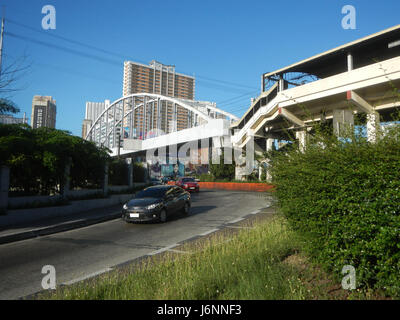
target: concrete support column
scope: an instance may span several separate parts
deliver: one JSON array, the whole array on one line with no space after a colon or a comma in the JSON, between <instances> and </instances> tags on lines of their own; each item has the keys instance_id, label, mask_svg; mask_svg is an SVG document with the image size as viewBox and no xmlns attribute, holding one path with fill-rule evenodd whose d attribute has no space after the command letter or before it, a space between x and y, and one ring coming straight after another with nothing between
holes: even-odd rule
<instances>
[{"instance_id":1,"label":"concrete support column","mask_svg":"<svg viewBox=\"0 0 400 320\"><path fill-rule=\"evenodd\" d=\"M243 178L245 175L245 168L241 167L237 165L236 164L235 171L235 180L243 180Z\"/></svg>"},{"instance_id":2,"label":"concrete support column","mask_svg":"<svg viewBox=\"0 0 400 320\"><path fill-rule=\"evenodd\" d=\"M223 141L222 143L221 139L223 138L218 137L214 137L212 138L211 153L211 163L214 164L220 164L221 159L220 158L222 154Z\"/></svg>"},{"instance_id":3,"label":"concrete support column","mask_svg":"<svg viewBox=\"0 0 400 320\"><path fill-rule=\"evenodd\" d=\"M0 215L4 215L7 214L8 200L9 185L10 177L10 171L9 167L4 166L0 166Z\"/></svg>"},{"instance_id":4,"label":"concrete support column","mask_svg":"<svg viewBox=\"0 0 400 320\"><path fill-rule=\"evenodd\" d=\"M128 166L128 183L129 187L133 187L133 163L132 158L128 158L125 160Z\"/></svg>"},{"instance_id":5,"label":"concrete support column","mask_svg":"<svg viewBox=\"0 0 400 320\"><path fill-rule=\"evenodd\" d=\"M333 128L334 134L338 137L342 137L346 135L354 126L354 115L352 111L353 110L343 109L333 110Z\"/></svg>"},{"instance_id":6,"label":"concrete support column","mask_svg":"<svg viewBox=\"0 0 400 320\"><path fill-rule=\"evenodd\" d=\"M104 169L104 170L103 187L102 185L103 193L103 194L106 198L108 195L108 182L109 168L108 163L106 163Z\"/></svg>"},{"instance_id":7,"label":"concrete support column","mask_svg":"<svg viewBox=\"0 0 400 320\"><path fill-rule=\"evenodd\" d=\"M271 151L273 150L273 146L275 141L275 139L271 138L267 138L266 141L266 151L269 152L267 151Z\"/></svg>"},{"instance_id":8,"label":"concrete support column","mask_svg":"<svg viewBox=\"0 0 400 320\"><path fill-rule=\"evenodd\" d=\"M347 63L348 71L354 70L353 69L353 57L352 53L349 52L347 55Z\"/></svg>"},{"instance_id":9,"label":"concrete support column","mask_svg":"<svg viewBox=\"0 0 400 320\"><path fill-rule=\"evenodd\" d=\"M61 196L63 200L67 200L70 189L70 174L71 164L72 160L69 158L65 166L63 180L61 184Z\"/></svg>"},{"instance_id":10,"label":"concrete support column","mask_svg":"<svg viewBox=\"0 0 400 320\"><path fill-rule=\"evenodd\" d=\"M307 132L304 128L304 130L298 131L296 131L296 138L299 142L299 148L301 152L304 152L305 150L307 139Z\"/></svg>"},{"instance_id":11,"label":"concrete support column","mask_svg":"<svg viewBox=\"0 0 400 320\"><path fill-rule=\"evenodd\" d=\"M284 80L282 74L279 78L278 91L280 92L285 90L284 85Z\"/></svg>"},{"instance_id":12,"label":"concrete support column","mask_svg":"<svg viewBox=\"0 0 400 320\"><path fill-rule=\"evenodd\" d=\"M380 120L378 111L373 113L367 114L367 122L366 126L367 130L367 140L372 143L375 143L377 140L378 133L380 126Z\"/></svg>"},{"instance_id":13,"label":"concrete support column","mask_svg":"<svg viewBox=\"0 0 400 320\"><path fill-rule=\"evenodd\" d=\"M275 139L271 138L267 138L266 143L266 151L268 152L273 150L274 142L275 144ZM272 176L271 176L269 168L270 164L270 159L266 159L267 166L266 169L266 181L269 182L272 180Z\"/></svg>"}]
</instances>

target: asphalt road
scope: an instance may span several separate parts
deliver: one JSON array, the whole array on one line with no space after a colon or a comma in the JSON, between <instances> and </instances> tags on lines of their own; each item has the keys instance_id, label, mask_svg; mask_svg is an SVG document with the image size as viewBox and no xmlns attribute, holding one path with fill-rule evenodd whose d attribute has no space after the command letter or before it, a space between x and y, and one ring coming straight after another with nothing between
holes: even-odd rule
<instances>
[{"instance_id":1,"label":"asphalt road","mask_svg":"<svg viewBox=\"0 0 400 320\"><path fill-rule=\"evenodd\" d=\"M41 283L44 276L41 272L44 265L51 265L55 267L57 284L69 284L109 270L116 266L149 254L154 254L171 248L178 243L200 235L205 235L231 224L250 214L255 214L257 210L269 206L271 202L268 194L233 191L202 190L199 194L193 194L191 213L187 216L178 216L164 224L128 224L119 219L65 232L13 243L0 245L0 299L17 299L37 292L42 290Z\"/></svg>"}]
</instances>

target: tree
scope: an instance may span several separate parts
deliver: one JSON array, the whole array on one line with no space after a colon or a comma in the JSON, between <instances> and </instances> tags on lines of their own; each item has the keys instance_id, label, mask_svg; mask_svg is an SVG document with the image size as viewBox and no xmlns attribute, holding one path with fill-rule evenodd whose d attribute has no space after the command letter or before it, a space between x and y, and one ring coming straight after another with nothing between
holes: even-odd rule
<instances>
[{"instance_id":1,"label":"tree","mask_svg":"<svg viewBox=\"0 0 400 320\"><path fill-rule=\"evenodd\" d=\"M33 129L25 124L4 125L0 124L0 164L9 166L11 170L10 185L15 191L23 191L28 194L46 194L59 191L58 188L63 182L66 164L72 162L70 174L72 187L90 188L99 186L104 176L104 167L106 162L110 160L108 150L104 148L98 148L94 143L72 135L67 131L45 128Z\"/></svg>"},{"instance_id":2,"label":"tree","mask_svg":"<svg viewBox=\"0 0 400 320\"><path fill-rule=\"evenodd\" d=\"M232 161L232 164L225 164L224 161L224 152L222 152L222 154L219 159L219 164L210 164L210 172L213 176L215 179L232 180L234 179L235 175L235 163L236 162Z\"/></svg>"},{"instance_id":3,"label":"tree","mask_svg":"<svg viewBox=\"0 0 400 320\"><path fill-rule=\"evenodd\" d=\"M0 114L12 113L14 114L20 112L20 110L16 104L7 97L10 93L21 90L22 89L15 86L16 82L25 76L26 72L30 66L26 61L27 59L25 54L23 56L13 61L6 65L2 64L0 66Z\"/></svg>"},{"instance_id":4,"label":"tree","mask_svg":"<svg viewBox=\"0 0 400 320\"><path fill-rule=\"evenodd\" d=\"M13 114L20 112L20 110L16 105L15 103L10 100L2 98L0 98L0 115L2 114L11 113L15 113Z\"/></svg>"}]
</instances>

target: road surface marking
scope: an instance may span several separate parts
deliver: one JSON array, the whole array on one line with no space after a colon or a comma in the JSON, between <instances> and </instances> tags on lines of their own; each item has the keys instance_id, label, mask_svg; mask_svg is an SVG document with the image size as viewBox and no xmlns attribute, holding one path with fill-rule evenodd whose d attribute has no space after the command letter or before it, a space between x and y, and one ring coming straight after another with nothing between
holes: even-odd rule
<instances>
[{"instance_id":1,"label":"road surface marking","mask_svg":"<svg viewBox=\"0 0 400 320\"><path fill-rule=\"evenodd\" d=\"M208 235L217 231L219 231L219 229L214 229L210 230L202 234L200 234L200 236L204 236Z\"/></svg>"},{"instance_id":2,"label":"road surface marking","mask_svg":"<svg viewBox=\"0 0 400 320\"><path fill-rule=\"evenodd\" d=\"M147 255L155 255L169 250L177 246L178 246L178 244L175 244L168 246L152 252Z\"/></svg>"},{"instance_id":3,"label":"road surface marking","mask_svg":"<svg viewBox=\"0 0 400 320\"><path fill-rule=\"evenodd\" d=\"M234 220L233 220L227 223L232 224L233 224L238 222L244 220L244 218L238 218Z\"/></svg>"},{"instance_id":4,"label":"road surface marking","mask_svg":"<svg viewBox=\"0 0 400 320\"><path fill-rule=\"evenodd\" d=\"M102 270L101 270L85 276L80 277L70 281L64 282L63 285L71 285L78 282L94 277L102 274L114 270L111 268L107 268Z\"/></svg>"},{"instance_id":5,"label":"road surface marking","mask_svg":"<svg viewBox=\"0 0 400 320\"><path fill-rule=\"evenodd\" d=\"M227 228L242 229L252 229L255 227L241 226L226 226Z\"/></svg>"}]
</instances>

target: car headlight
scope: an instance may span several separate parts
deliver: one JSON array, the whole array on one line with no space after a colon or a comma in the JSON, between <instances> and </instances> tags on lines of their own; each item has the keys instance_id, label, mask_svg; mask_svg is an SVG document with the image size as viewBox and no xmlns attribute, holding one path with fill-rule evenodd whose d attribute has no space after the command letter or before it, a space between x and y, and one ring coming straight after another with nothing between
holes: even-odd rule
<instances>
[{"instance_id":1,"label":"car headlight","mask_svg":"<svg viewBox=\"0 0 400 320\"><path fill-rule=\"evenodd\" d=\"M148 206L147 205L147 210L151 210L158 207L160 204L161 203L154 203L156 204L152 204Z\"/></svg>"},{"instance_id":2,"label":"car headlight","mask_svg":"<svg viewBox=\"0 0 400 320\"><path fill-rule=\"evenodd\" d=\"M126 204L124 204L123 207L124 210L127 210L128 209L128 205Z\"/></svg>"}]
</instances>

